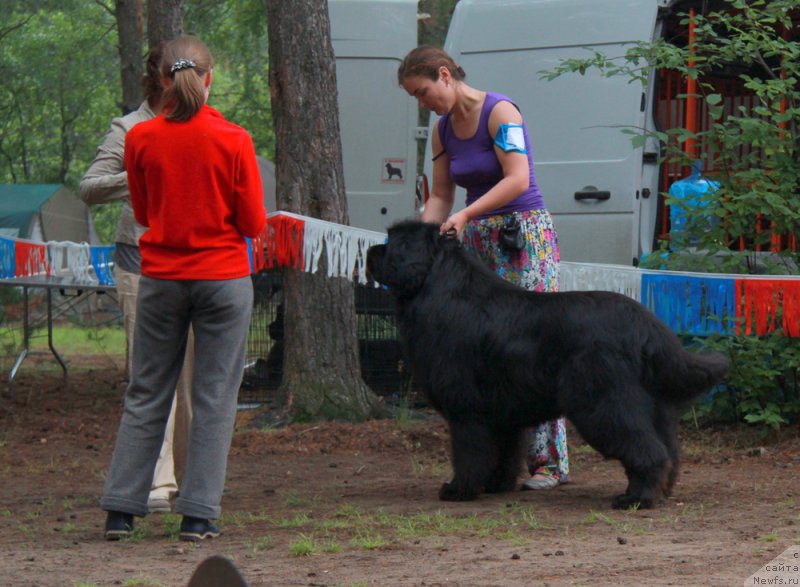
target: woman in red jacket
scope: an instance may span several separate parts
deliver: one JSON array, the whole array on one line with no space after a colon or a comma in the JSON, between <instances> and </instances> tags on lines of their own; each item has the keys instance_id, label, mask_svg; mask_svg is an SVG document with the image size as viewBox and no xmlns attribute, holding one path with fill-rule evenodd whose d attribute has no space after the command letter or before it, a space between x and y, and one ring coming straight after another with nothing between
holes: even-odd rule
<instances>
[{"instance_id":1,"label":"woman in red jacket","mask_svg":"<svg viewBox=\"0 0 800 587\"><path fill-rule=\"evenodd\" d=\"M167 44L162 59L165 113L133 127L126 136L124 161L136 220L148 229L140 239L141 275L133 355L133 370L101 506L108 512L104 535L112 541L128 535L133 528L133 516L146 516L148 492L185 349L190 324L195 334L195 363L192 391L193 415L186 466L174 511L183 515L180 534L182 540L199 540L219 536L219 529L211 520L218 519L242 373L253 298L245 236L254 238L264 229L266 221L260 177L252 141L246 130L226 121L220 113L206 104L212 80L213 59L204 43L193 37L182 37Z\"/></svg>"}]
</instances>

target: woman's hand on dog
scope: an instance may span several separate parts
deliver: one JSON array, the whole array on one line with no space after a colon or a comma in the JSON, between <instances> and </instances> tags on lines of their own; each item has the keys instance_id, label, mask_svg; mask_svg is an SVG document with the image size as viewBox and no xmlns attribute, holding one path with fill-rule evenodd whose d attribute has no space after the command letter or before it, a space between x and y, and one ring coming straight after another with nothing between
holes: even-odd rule
<instances>
[{"instance_id":1,"label":"woman's hand on dog","mask_svg":"<svg viewBox=\"0 0 800 587\"><path fill-rule=\"evenodd\" d=\"M451 236L452 232L450 231L455 231L454 236L460 237L469 218L465 211L462 210L448 217L440 226L440 233L443 235Z\"/></svg>"}]
</instances>

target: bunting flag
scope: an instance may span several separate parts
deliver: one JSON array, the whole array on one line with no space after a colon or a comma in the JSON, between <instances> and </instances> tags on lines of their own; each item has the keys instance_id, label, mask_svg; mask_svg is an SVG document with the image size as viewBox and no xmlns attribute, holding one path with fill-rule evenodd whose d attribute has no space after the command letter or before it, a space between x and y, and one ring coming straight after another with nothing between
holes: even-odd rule
<instances>
[{"instance_id":1,"label":"bunting flag","mask_svg":"<svg viewBox=\"0 0 800 587\"><path fill-rule=\"evenodd\" d=\"M741 302L738 310L742 319L741 327L736 332L750 335L754 333L759 337L780 328L785 336L800 337L800 280L775 279L745 280L737 281L737 295Z\"/></svg>"},{"instance_id":2,"label":"bunting flag","mask_svg":"<svg viewBox=\"0 0 800 587\"><path fill-rule=\"evenodd\" d=\"M247 245L250 268L251 274L256 274L266 269L266 242L268 227L265 227L264 231L254 238L244 237Z\"/></svg>"},{"instance_id":3,"label":"bunting flag","mask_svg":"<svg viewBox=\"0 0 800 587\"><path fill-rule=\"evenodd\" d=\"M258 273L262 271L266 268L266 256L265 246L267 235L267 228L265 227L261 234L251 240L251 273Z\"/></svg>"},{"instance_id":4,"label":"bunting flag","mask_svg":"<svg viewBox=\"0 0 800 587\"><path fill-rule=\"evenodd\" d=\"M800 277L717 274L646 270L630 266L561 262L560 291L601 290L617 292L643 303L676 332L703 336L715 333L763 336L776 330L790 337L800 337ZM385 234L280 211L269 215L264 233L247 241L251 269L253 273L272 268L291 268L317 273L323 258L327 275L368 283L366 260L368 247L386 242ZM21 277L56 278L77 284L90 283L114 286L113 246L90 246L86 243L54 242L43 243L0 236L0 277L8 284Z\"/></svg>"},{"instance_id":5,"label":"bunting flag","mask_svg":"<svg viewBox=\"0 0 800 587\"><path fill-rule=\"evenodd\" d=\"M90 271L91 267L91 247L86 243L63 242L49 241L47 245L48 257L51 269L51 275L58 277L71 276L73 280L79 283L91 283Z\"/></svg>"},{"instance_id":6,"label":"bunting flag","mask_svg":"<svg viewBox=\"0 0 800 587\"><path fill-rule=\"evenodd\" d=\"M14 277L50 276L50 267L48 261L47 245L42 243L36 243L31 241L17 240L15 244L15 266Z\"/></svg>"},{"instance_id":7,"label":"bunting flag","mask_svg":"<svg viewBox=\"0 0 800 587\"><path fill-rule=\"evenodd\" d=\"M115 266L113 260L115 246L112 245L108 246L93 246L89 249L91 265L100 285L106 285L115 286L116 283L113 271Z\"/></svg>"},{"instance_id":8,"label":"bunting flag","mask_svg":"<svg viewBox=\"0 0 800 587\"><path fill-rule=\"evenodd\" d=\"M591 290L605 290L620 293L644 304L678 333L700 335L738 333L743 327L745 332L761 335L780 327L787 336L800 336L800 278L778 279L770 276L715 274L646 270L630 266L561 262L560 291ZM371 245L384 243L387 235L279 211L269 215L265 249L267 268L288 267L316 273L324 254L328 276L345 277L366 284L366 252Z\"/></svg>"},{"instance_id":9,"label":"bunting flag","mask_svg":"<svg viewBox=\"0 0 800 587\"><path fill-rule=\"evenodd\" d=\"M292 267L314 273L319 270L320 262L324 254L327 277L342 277L363 284L369 283L366 272L366 253L371 245L384 243L386 239L385 234L280 211L268 215L268 229L266 247L267 267Z\"/></svg>"},{"instance_id":10,"label":"bunting flag","mask_svg":"<svg viewBox=\"0 0 800 587\"><path fill-rule=\"evenodd\" d=\"M22 278L34 278L38 280L53 280L76 285L87 284L114 285L113 266L113 257L114 245L91 246L86 243L78 243L66 241L49 241L45 243L9 237L0 237L0 279L11 280Z\"/></svg>"},{"instance_id":11,"label":"bunting flag","mask_svg":"<svg viewBox=\"0 0 800 587\"><path fill-rule=\"evenodd\" d=\"M618 265L588 264L569 262L560 262L560 291L596 290L610 291L622 294L638 301L641 299L642 271L637 268Z\"/></svg>"},{"instance_id":12,"label":"bunting flag","mask_svg":"<svg viewBox=\"0 0 800 587\"><path fill-rule=\"evenodd\" d=\"M12 279L15 275L15 243L13 239L6 237L0 237L0 278L5 279Z\"/></svg>"},{"instance_id":13,"label":"bunting flag","mask_svg":"<svg viewBox=\"0 0 800 587\"><path fill-rule=\"evenodd\" d=\"M718 279L710 275L701 277L689 275L643 272L642 277L642 295L641 302L676 332L704 336L714 333L732 333L735 329L737 312L736 307L735 281L731 279Z\"/></svg>"},{"instance_id":14,"label":"bunting flag","mask_svg":"<svg viewBox=\"0 0 800 587\"><path fill-rule=\"evenodd\" d=\"M800 337L800 277L701 273L648 270L625 266L562 262L560 290L604 290L622 293L644 304L676 332L704 336L714 333L725 334L742 334L762 336L779 329L785 336Z\"/></svg>"},{"instance_id":15,"label":"bunting flag","mask_svg":"<svg viewBox=\"0 0 800 587\"><path fill-rule=\"evenodd\" d=\"M303 239L305 222L302 218L286 213L274 213L268 216L265 250L266 268L285 267L303 269Z\"/></svg>"}]
</instances>

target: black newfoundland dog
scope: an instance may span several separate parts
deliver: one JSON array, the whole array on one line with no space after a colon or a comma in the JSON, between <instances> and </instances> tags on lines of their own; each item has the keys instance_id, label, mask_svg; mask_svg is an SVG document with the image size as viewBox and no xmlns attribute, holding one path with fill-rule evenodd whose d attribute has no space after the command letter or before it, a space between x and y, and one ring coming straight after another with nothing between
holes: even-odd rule
<instances>
[{"instance_id":1,"label":"black newfoundland dog","mask_svg":"<svg viewBox=\"0 0 800 587\"><path fill-rule=\"evenodd\" d=\"M676 433L677 418L691 401L725 378L730 364L721 353L693 353L686 350L674 333L642 305L622 295L609 292L532 293L506 282L453 240L441 237L437 225L407 220L389 228L387 244L370 247L367 262L373 279L389 287L397 301L399 333L416 382L421 385L432 405L447 420L451 438L454 478L442 486L438 496L443 500L473 500L482 492L503 492L515 488L523 459L523 429L565 415L588 443L605 456L622 462L628 479L627 490L613 499L614 508L652 507L661 493L669 495L678 473L679 449Z\"/></svg>"}]
</instances>

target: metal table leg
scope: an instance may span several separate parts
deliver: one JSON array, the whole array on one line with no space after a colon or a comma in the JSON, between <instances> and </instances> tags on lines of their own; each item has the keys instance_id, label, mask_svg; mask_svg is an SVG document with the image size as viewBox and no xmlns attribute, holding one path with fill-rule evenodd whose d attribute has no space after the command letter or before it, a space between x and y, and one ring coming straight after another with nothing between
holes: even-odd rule
<instances>
[{"instance_id":1,"label":"metal table leg","mask_svg":"<svg viewBox=\"0 0 800 587\"><path fill-rule=\"evenodd\" d=\"M30 345L31 327L29 315L29 302L28 287L22 285L23 293L23 337L22 348L17 356L9 374L9 396L13 399L13 380L18 370L30 351ZM51 288L46 288L48 346L51 352L58 362L63 371L64 383L66 385L68 381L68 369L65 362L55 348L53 342L53 322L52 299L52 292Z\"/></svg>"},{"instance_id":2,"label":"metal table leg","mask_svg":"<svg viewBox=\"0 0 800 587\"><path fill-rule=\"evenodd\" d=\"M23 339L22 348L19 353L9 374L9 396L13 398L13 380L19 368L27 355L29 351L29 339L30 335L29 330L29 309L28 288L23 286Z\"/></svg>"},{"instance_id":3,"label":"metal table leg","mask_svg":"<svg viewBox=\"0 0 800 587\"><path fill-rule=\"evenodd\" d=\"M66 363L55 349L53 343L53 324L52 301L52 290L49 288L46 289L47 305L47 318L48 340L48 345L50 350L62 368L64 380L64 384L66 385L68 381L68 371Z\"/></svg>"}]
</instances>

